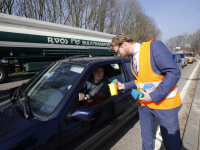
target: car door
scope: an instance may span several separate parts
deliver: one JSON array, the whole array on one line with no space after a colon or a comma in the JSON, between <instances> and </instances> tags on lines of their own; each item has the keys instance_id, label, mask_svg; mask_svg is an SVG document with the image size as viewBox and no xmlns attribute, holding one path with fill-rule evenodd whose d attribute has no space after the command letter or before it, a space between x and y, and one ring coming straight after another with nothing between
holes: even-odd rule
<instances>
[{"instance_id":1,"label":"car door","mask_svg":"<svg viewBox=\"0 0 200 150\"><path fill-rule=\"evenodd\" d=\"M60 119L60 135L63 149L93 149L113 133L124 123L131 117L136 114L137 110L136 102L131 95L129 91L125 92L121 91L118 91L118 95L108 97L108 98L93 105L85 106L80 106L78 101L78 92L81 88L84 82L81 84L77 84L80 85L76 87L73 95L71 99L70 103L63 113ZM110 83L114 78L123 83L127 81L126 77L123 66L119 61L114 63L104 64L104 66L110 66L107 68L113 68L111 75L106 71L109 71L105 69L106 75ZM78 111L82 111L82 114L87 113L93 112L92 117L88 120L84 120L83 117L78 119L73 118L74 114ZM69 119L71 115L72 119ZM90 72L92 71L87 71Z\"/></svg>"}]
</instances>

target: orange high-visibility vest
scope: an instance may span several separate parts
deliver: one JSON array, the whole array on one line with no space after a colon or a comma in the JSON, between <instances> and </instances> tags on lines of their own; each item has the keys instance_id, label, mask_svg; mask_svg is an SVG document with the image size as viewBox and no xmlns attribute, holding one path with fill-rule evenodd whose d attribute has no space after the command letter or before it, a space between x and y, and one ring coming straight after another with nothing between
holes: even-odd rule
<instances>
[{"instance_id":1,"label":"orange high-visibility vest","mask_svg":"<svg viewBox=\"0 0 200 150\"><path fill-rule=\"evenodd\" d=\"M135 82L136 85L138 90L142 89L142 88L145 83L152 83L153 85L153 89L154 91L162 80L164 76L154 73L151 66L150 55L150 45L152 41L151 39L151 41L142 43L141 46L139 54L139 68L138 77L134 72L132 66L132 60L131 63L131 68L132 72L136 79ZM153 101L151 102L142 102L139 100L138 100L141 105L144 106L148 105L147 106L152 109L170 109L178 107L181 105L181 101L177 85L175 85L175 86L172 90L167 96L166 98L165 98L158 104Z\"/></svg>"}]
</instances>

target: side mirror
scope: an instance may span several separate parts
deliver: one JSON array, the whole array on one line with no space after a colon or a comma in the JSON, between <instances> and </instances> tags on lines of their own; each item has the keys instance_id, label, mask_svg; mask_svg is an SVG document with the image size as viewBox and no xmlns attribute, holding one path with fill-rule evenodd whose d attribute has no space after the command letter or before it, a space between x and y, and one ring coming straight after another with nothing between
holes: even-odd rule
<instances>
[{"instance_id":1,"label":"side mirror","mask_svg":"<svg viewBox=\"0 0 200 150\"><path fill-rule=\"evenodd\" d=\"M80 108L78 109L74 112L73 112L71 116L72 116L73 119L76 119L82 121L91 121L95 119L94 116L94 111L92 109L86 108Z\"/></svg>"}]
</instances>

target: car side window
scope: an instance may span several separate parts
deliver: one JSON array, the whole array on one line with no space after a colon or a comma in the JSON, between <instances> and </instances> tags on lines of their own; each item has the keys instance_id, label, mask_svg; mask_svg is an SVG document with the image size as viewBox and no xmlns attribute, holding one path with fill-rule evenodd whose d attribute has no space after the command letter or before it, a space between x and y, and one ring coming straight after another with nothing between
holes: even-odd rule
<instances>
[{"instance_id":1,"label":"car side window","mask_svg":"<svg viewBox=\"0 0 200 150\"><path fill-rule=\"evenodd\" d=\"M104 66L100 66L96 68L95 68L89 76L87 80L85 82L82 88L79 93L79 102L80 106L84 106L87 107L91 105L93 105L110 97L110 93L108 83L109 85L109 82L107 78L105 76L105 70Z\"/></svg>"},{"instance_id":2,"label":"car side window","mask_svg":"<svg viewBox=\"0 0 200 150\"><path fill-rule=\"evenodd\" d=\"M109 80L107 81L111 82L115 79L117 79L119 82L124 83L125 81L125 77L122 67L122 65L117 63L113 63L113 64L106 65L104 66L105 70L105 77Z\"/></svg>"},{"instance_id":3,"label":"car side window","mask_svg":"<svg viewBox=\"0 0 200 150\"><path fill-rule=\"evenodd\" d=\"M134 77L132 71L131 72L130 62L126 62L125 64L127 69L130 81L134 80Z\"/></svg>"},{"instance_id":4,"label":"car side window","mask_svg":"<svg viewBox=\"0 0 200 150\"><path fill-rule=\"evenodd\" d=\"M96 104L109 98L111 94L110 95L110 90L108 84L109 84L115 79L120 82L123 83L125 82L125 76L122 67L122 65L117 63L113 63L111 64L104 65L96 68L94 70L87 80L85 82L83 86L83 87L79 93L79 100L80 106L83 106L88 107L88 106Z\"/></svg>"}]
</instances>

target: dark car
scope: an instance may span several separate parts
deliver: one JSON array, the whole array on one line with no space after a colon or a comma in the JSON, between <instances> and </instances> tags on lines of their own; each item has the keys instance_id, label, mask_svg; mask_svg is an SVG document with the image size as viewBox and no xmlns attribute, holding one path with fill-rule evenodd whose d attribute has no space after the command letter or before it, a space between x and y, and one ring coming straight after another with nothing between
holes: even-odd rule
<instances>
[{"instance_id":1,"label":"dark car","mask_svg":"<svg viewBox=\"0 0 200 150\"><path fill-rule=\"evenodd\" d=\"M100 57L96 57L90 58L86 58L66 59L53 63L36 75L26 83L17 88L12 89L8 91L4 91L4 93L0 100L0 147L2 150L7 149L52 149L93 149L98 146L115 132L137 113L137 101L131 96L131 90L125 92L123 91L118 91L118 95L110 96L103 100L87 106L79 101L79 93L85 83L90 77L93 71L100 66L104 68L104 76L110 83L115 79L121 82L127 82L133 79L130 67L130 58Z\"/></svg>"},{"instance_id":2,"label":"dark car","mask_svg":"<svg viewBox=\"0 0 200 150\"><path fill-rule=\"evenodd\" d=\"M182 59L180 53L171 53L173 57L174 61L174 63L175 61L177 65L180 71L181 71L182 67Z\"/></svg>"}]
</instances>

